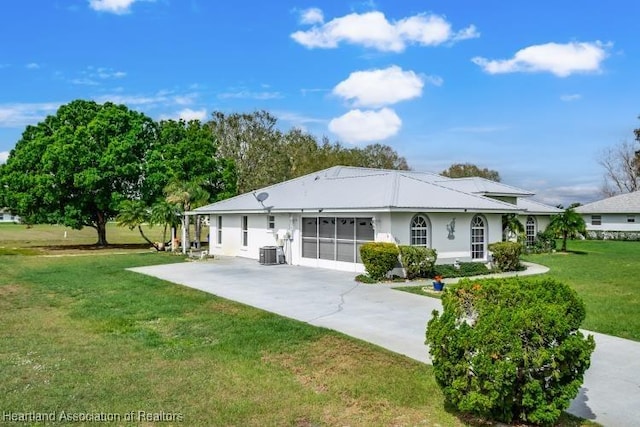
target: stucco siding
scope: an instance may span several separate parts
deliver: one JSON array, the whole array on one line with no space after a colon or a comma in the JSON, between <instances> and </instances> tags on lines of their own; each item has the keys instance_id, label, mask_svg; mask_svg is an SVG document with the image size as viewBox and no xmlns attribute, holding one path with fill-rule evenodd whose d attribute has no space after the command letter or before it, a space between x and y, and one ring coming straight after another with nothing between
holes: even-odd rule
<instances>
[{"instance_id":1,"label":"stucco siding","mask_svg":"<svg viewBox=\"0 0 640 427\"><path fill-rule=\"evenodd\" d=\"M584 214L582 215L586 225L587 230L592 231L613 231L636 232L640 232L640 214L616 214L610 213L608 214ZM601 220L601 225L593 225L593 216L600 216ZM629 217L633 218L636 222L629 222Z\"/></svg>"},{"instance_id":2,"label":"stucco siding","mask_svg":"<svg viewBox=\"0 0 640 427\"><path fill-rule=\"evenodd\" d=\"M437 249L438 255L438 263L453 263L456 259L460 261L471 261L471 222L476 214L470 213L421 213L430 221L429 235L430 247ZM400 245L411 245L410 231L412 218L419 213L392 213L391 218L391 232L396 242ZM487 245L494 242L502 241L501 220L501 214L482 214L486 227L486 241ZM454 232L450 233L451 225L454 225Z\"/></svg>"}]
</instances>

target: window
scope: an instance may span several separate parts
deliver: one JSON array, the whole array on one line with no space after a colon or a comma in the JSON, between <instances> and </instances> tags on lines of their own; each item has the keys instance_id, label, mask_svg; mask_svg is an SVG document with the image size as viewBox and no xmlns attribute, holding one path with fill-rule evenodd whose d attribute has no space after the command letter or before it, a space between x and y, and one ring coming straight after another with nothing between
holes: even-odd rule
<instances>
[{"instance_id":1,"label":"window","mask_svg":"<svg viewBox=\"0 0 640 427\"><path fill-rule=\"evenodd\" d=\"M335 217L303 217L302 222L302 257L309 258L331 260L346 262L360 262L359 249L363 243L374 240L373 218Z\"/></svg>"},{"instance_id":2,"label":"window","mask_svg":"<svg viewBox=\"0 0 640 427\"><path fill-rule=\"evenodd\" d=\"M635 223L635 215L628 215L627 218L627 223Z\"/></svg>"},{"instance_id":3,"label":"window","mask_svg":"<svg viewBox=\"0 0 640 427\"><path fill-rule=\"evenodd\" d=\"M275 216L273 215L268 215L267 218L267 229L270 230L274 230L275 228Z\"/></svg>"},{"instance_id":4,"label":"window","mask_svg":"<svg viewBox=\"0 0 640 427\"><path fill-rule=\"evenodd\" d=\"M592 215L591 218L591 224L594 225L601 225L602 223L601 215Z\"/></svg>"},{"instance_id":5,"label":"window","mask_svg":"<svg viewBox=\"0 0 640 427\"><path fill-rule=\"evenodd\" d=\"M417 215L412 219L410 229L410 244L413 246L418 246L429 247L429 222L428 218L422 215Z\"/></svg>"},{"instance_id":6,"label":"window","mask_svg":"<svg viewBox=\"0 0 640 427\"><path fill-rule=\"evenodd\" d=\"M536 234L536 222L534 217L532 216L528 216L527 219L525 229L527 246L532 246L535 244Z\"/></svg>"},{"instance_id":7,"label":"window","mask_svg":"<svg viewBox=\"0 0 640 427\"><path fill-rule=\"evenodd\" d=\"M217 217L217 239L216 241L218 245L222 244L222 216L220 215L218 216Z\"/></svg>"},{"instance_id":8,"label":"window","mask_svg":"<svg viewBox=\"0 0 640 427\"><path fill-rule=\"evenodd\" d=\"M477 215L472 219L471 226L471 254L473 260L478 260L485 259L486 233L486 226L483 217Z\"/></svg>"},{"instance_id":9,"label":"window","mask_svg":"<svg viewBox=\"0 0 640 427\"><path fill-rule=\"evenodd\" d=\"M242 240L242 246L248 246L248 216L247 215L241 217Z\"/></svg>"}]
</instances>

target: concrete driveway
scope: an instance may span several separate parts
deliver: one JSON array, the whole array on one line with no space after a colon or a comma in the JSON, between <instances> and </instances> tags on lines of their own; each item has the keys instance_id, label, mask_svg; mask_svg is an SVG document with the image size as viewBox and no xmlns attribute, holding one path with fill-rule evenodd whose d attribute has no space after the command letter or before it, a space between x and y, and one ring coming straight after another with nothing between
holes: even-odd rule
<instances>
[{"instance_id":1,"label":"concrete driveway","mask_svg":"<svg viewBox=\"0 0 640 427\"><path fill-rule=\"evenodd\" d=\"M238 258L217 258L212 261L142 267L131 270L197 289L314 325L329 328L372 343L422 362L431 363L425 343L426 324L433 310L442 310L440 300L393 290L387 285L366 285L355 282L353 273L285 265L263 266L253 260ZM583 387L569 409L570 413L598 422L606 426L638 426L640 418L640 343L595 333L597 347L592 357L592 364L585 376Z\"/></svg>"}]
</instances>

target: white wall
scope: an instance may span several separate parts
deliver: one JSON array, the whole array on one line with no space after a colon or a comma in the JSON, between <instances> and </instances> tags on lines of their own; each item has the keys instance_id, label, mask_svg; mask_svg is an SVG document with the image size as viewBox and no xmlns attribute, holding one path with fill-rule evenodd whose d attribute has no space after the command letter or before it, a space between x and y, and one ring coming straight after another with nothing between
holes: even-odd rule
<instances>
[{"instance_id":1,"label":"white wall","mask_svg":"<svg viewBox=\"0 0 640 427\"><path fill-rule=\"evenodd\" d=\"M222 244L217 244L217 214L210 217L210 253L214 255L239 256L259 260L259 248L266 246L273 246L283 243L287 264L327 268L360 273L365 270L362 264L307 258L302 258L301 216L373 217L375 221L375 241L386 241L404 245L410 243L410 222L416 213L391 213L351 212L342 214L324 213L275 214L275 230L267 230L267 214L248 214L248 244L245 248L242 244L241 214L223 214ZM457 259L461 261L471 261L471 221L475 214L469 213L430 213L426 215L431 223L430 238L431 246L438 250L438 263L452 263ZM502 241L501 214L482 214L487 224L487 244ZM284 241L277 241L277 230L290 230L291 239ZM448 227L455 217L454 239L449 239Z\"/></svg>"},{"instance_id":2,"label":"white wall","mask_svg":"<svg viewBox=\"0 0 640 427\"><path fill-rule=\"evenodd\" d=\"M585 222L587 230L600 231L615 231L636 232L640 232L640 214L634 215L635 221L634 223L629 223L627 219L629 214L601 214L601 225L592 225L592 214L582 214L583 218Z\"/></svg>"},{"instance_id":3,"label":"white wall","mask_svg":"<svg viewBox=\"0 0 640 427\"><path fill-rule=\"evenodd\" d=\"M242 215L234 214L224 214L222 217L222 244L217 243L218 222L217 215L211 215L210 220L210 252L214 255L238 256L255 259L259 259L259 248L266 246L274 246L278 244L277 235L278 229L285 229L289 227L289 214L274 214L275 220L275 228L272 230L267 229L267 214L248 214L248 242L247 246L243 246L242 237Z\"/></svg>"},{"instance_id":4,"label":"white wall","mask_svg":"<svg viewBox=\"0 0 640 427\"><path fill-rule=\"evenodd\" d=\"M434 213L422 214L428 217L431 223L431 247L437 249L438 255L438 263L452 263L457 259L461 261L471 261L471 221L475 214L471 213L458 213ZM395 213L391 214L392 221L391 232L395 238L396 243L403 245L410 245L410 223L416 213ZM487 227L487 244L502 241L502 214L483 214ZM453 234L454 239L449 239L449 232L447 227L455 217L455 230Z\"/></svg>"}]
</instances>

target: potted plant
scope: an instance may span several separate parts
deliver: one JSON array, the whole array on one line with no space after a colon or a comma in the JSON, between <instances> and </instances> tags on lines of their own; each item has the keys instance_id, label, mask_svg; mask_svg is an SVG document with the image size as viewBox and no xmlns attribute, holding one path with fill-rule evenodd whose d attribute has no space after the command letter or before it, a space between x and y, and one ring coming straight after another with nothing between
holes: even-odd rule
<instances>
[{"instance_id":1,"label":"potted plant","mask_svg":"<svg viewBox=\"0 0 640 427\"><path fill-rule=\"evenodd\" d=\"M433 286L434 290L438 291L442 291L444 287L443 276L441 275L437 275L434 277Z\"/></svg>"}]
</instances>

